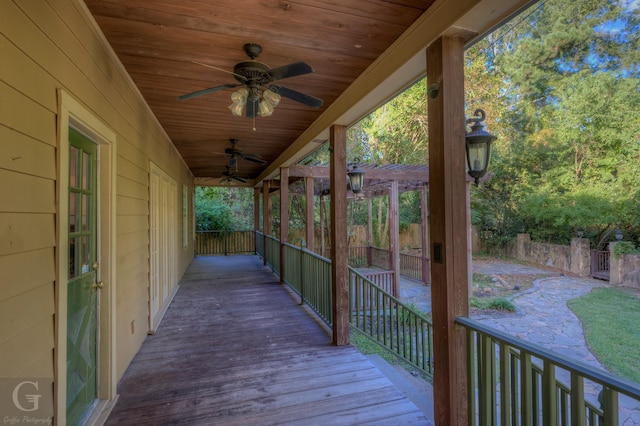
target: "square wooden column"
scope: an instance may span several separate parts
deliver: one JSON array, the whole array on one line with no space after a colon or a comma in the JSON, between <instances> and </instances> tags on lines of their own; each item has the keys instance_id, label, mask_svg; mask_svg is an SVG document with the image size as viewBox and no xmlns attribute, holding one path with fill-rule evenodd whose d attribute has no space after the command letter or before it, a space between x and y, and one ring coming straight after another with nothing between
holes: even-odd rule
<instances>
[{"instance_id":1,"label":"square wooden column","mask_svg":"<svg viewBox=\"0 0 640 426\"><path fill-rule=\"evenodd\" d=\"M314 198L314 177L305 177L305 212L306 220L305 218L306 234L306 246L308 250L315 252L315 216L314 205L315 207Z\"/></svg>"},{"instance_id":2,"label":"square wooden column","mask_svg":"<svg viewBox=\"0 0 640 426\"><path fill-rule=\"evenodd\" d=\"M284 284L285 267L284 244L288 242L289 224L289 169L283 166L280 170L280 282Z\"/></svg>"},{"instance_id":3,"label":"square wooden column","mask_svg":"<svg viewBox=\"0 0 640 426\"><path fill-rule=\"evenodd\" d=\"M260 197L261 189L259 188L254 188L254 200L253 198L254 206L254 230L259 231L260 229Z\"/></svg>"},{"instance_id":4,"label":"square wooden column","mask_svg":"<svg viewBox=\"0 0 640 426\"><path fill-rule=\"evenodd\" d=\"M373 232L373 226L372 221L373 219L372 214L373 208L372 203L372 199L370 196L367 200L367 265L368 267L372 265L372 247L374 243Z\"/></svg>"},{"instance_id":5,"label":"square wooden column","mask_svg":"<svg viewBox=\"0 0 640 426\"><path fill-rule=\"evenodd\" d=\"M269 190L269 181L264 179L262 193L263 197L263 233L265 237L272 234L271 202ZM265 255L263 260L265 267L267 264L267 238L263 238L264 243L263 252Z\"/></svg>"},{"instance_id":6,"label":"square wooden column","mask_svg":"<svg viewBox=\"0 0 640 426\"><path fill-rule=\"evenodd\" d=\"M260 231L260 188L254 188L254 195L253 199L254 209L254 221L253 225L254 229L254 245L256 253L258 252L257 241L257 235L256 231Z\"/></svg>"},{"instance_id":7,"label":"square wooden column","mask_svg":"<svg viewBox=\"0 0 640 426\"><path fill-rule=\"evenodd\" d=\"M389 253L390 259L389 266L390 270L394 272L393 290L393 294L395 297L399 297L400 291L400 264L399 229L399 195L398 182L395 178L392 182L389 194Z\"/></svg>"},{"instance_id":8,"label":"square wooden column","mask_svg":"<svg viewBox=\"0 0 640 426\"><path fill-rule=\"evenodd\" d=\"M423 283L426 285L430 284L429 271L429 207L428 194L427 190L429 185L425 183L421 188L420 195L421 193L421 237L422 279Z\"/></svg>"},{"instance_id":9,"label":"square wooden column","mask_svg":"<svg viewBox=\"0 0 640 426\"><path fill-rule=\"evenodd\" d=\"M335 345L349 345L349 302L347 224L346 220L347 212L347 201L346 136L346 127L339 125L333 125L330 129L330 196L331 250L332 306L333 334L332 340Z\"/></svg>"},{"instance_id":10,"label":"square wooden column","mask_svg":"<svg viewBox=\"0 0 640 426\"><path fill-rule=\"evenodd\" d=\"M444 36L437 40L427 48L427 84L440 86L437 95L428 99L429 162L430 186L430 211L432 295L432 308L434 332L434 404L436 425L468 425L466 333L462 327L456 328L454 321L457 316L468 316L468 277L465 149L464 80L464 47L462 39Z\"/></svg>"}]
</instances>

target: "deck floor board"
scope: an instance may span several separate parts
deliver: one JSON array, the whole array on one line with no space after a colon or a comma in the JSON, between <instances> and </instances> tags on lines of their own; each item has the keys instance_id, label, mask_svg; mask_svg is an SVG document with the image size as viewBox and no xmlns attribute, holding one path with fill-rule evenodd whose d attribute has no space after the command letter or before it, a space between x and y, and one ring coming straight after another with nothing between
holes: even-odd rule
<instances>
[{"instance_id":1,"label":"deck floor board","mask_svg":"<svg viewBox=\"0 0 640 426\"><path fill-rule=\"evenodd\" d=\"M293 298L256 256L231 256L227 257L196 257L181 281L179 289L156 333L146 339L118 386L119 400L106 422L112 425L178 424L199 425L425 425L430 423L419 409L409 400L364 356L351 346L335 347L324 329Z\"/></svg>"}]
</instances>

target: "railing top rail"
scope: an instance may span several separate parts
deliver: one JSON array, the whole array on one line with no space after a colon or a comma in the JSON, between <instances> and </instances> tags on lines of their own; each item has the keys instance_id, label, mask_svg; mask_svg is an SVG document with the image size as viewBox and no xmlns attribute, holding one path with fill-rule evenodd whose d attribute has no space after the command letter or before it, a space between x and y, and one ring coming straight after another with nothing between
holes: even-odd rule
<instances>
[{"instance_id":1,"label":"railing top rail","mask_svg":"<svg viewBox=\"0 0 640 426\"><path fill-rule=\"evenodd\" d=\"M592 367L569 358L560 354L551 352L545 349L492 328L484 325L465 317L457 317L455 322L470 329L489 335L499 342L521 349L543 360L546 360L558 365L562 368L577 373L590 380L603 384L619 392L636 399L640 399L640 385L628 380L617 377L605 371L599 370Z\"/></svg>"},{"instance_id":2,"label":"railing top rail","mask_svg":"<svg viewBox=\"0 0 640 426\"><path fill-rule=\"evenodd\" d=\"M368 272L361 274L365 277L367 277L371 275L393 275L396 273L393 271L371 271L373 272Z\"/></svg>"},{"instance_id":3,"label":"railing top rail","mask_svg":"<svg viewBox=\"0 0 640 426\"><path fill-rule=\"evenodd\" d=\"M421 256L407 253L400 253L400 256L413 257L413 258L422 259L422 257Z\"/></svg>"},{"instance_id":4,"label":"railing top rail","mask_svg":"<svg viewBox=\"0 0 640 426\"><path fill-rule=\"evenodd\" d=\"M284 246L295 249L300 250L304 253L312 257L326 262L330 264L331 263L331 259L327 258L307 249L303 247L297 246L287 242L288 243L283 243Z\"/></svg>"},{"instance_id":5,"label":"railing top rail","mask_svg":"<svg viewBox=\"0 0 640 426\"><path fill-rule=\"evenodd\" d=\"M226 232L230 233L237 232L254 232L254 230L241 230L227 229L225 230L196 230L196 233L202 233L221 232Z\"/></svg>"}]
</instances>

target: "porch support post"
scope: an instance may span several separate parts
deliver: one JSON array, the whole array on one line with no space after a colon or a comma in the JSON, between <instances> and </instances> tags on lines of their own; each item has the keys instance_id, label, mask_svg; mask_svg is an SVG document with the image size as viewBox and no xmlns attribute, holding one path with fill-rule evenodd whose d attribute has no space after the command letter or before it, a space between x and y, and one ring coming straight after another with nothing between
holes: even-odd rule
<instances>
[{"instance_id":1,"label":"porch support post","mask_svg":"<svg viewBox=\"0 0 640 426\"><path fill-rule=\"evenodd\" d=\"M398 208L399 202L398 180L394 179L391 185L389 196L389 242L390 270L394 272L393 293L395 297L399 296L400 271L399 222L399 212Z\"/></svg>"},{"instance_id":2,"label":"porch support post","mask_svg":"<svg viewBox=\"0 0 640 426\"><path fill-rule=\"evenodd\" d=\"M271 228L271 202L269 190L269 180L264 180L262 193L263 197L263 233L265 238L263 238L264 244L263 251L264 255L265 253L263 261L265 266L267 265L267 240L266 236L271 236L272 231Z\"/></svg>"},{"instance_id":3,"label":"porch support post","mask_svg":"<svg viewBox=\"0 0 640 426\"><path fill-rule=\"evenodd\" d=\"M306 245L308 250L315 252L315 225L314 220L315 216L314 207L315 206L314 199L314 177L305 177L305 202L306 206L305 210L306 220L305 218L306 232Z\"/></svg>"},{"instance_id":4,"label":"porch support post","mask_svg":"<svg viewBox=\"0 0 640 426\"><path fill-rule=\"evenodd\" d=\"M367 198L367 208L368 208L367 212L368 216L367 229L367 265L369 268L372 264L372 247L374 242L373 235L372 212L373 209L372 204L372 197Z\"/></svg>"},{"instance_id":5,"label":"porch support post","mask_svg":"<svg viewBox=\"0 0 640 426\"><path fill-rule=\"evenodd\" d=\"M468 424L466 334L463 328L455 326L455 317L468 315L468 282L466 188L465 153L464 140L465 132L464 97L464 47L462 38L443 36L427 47L427 84L439 86L436 96L428 98L429 162L431 207L429 224L432 246L431 252L434 341L434 402L436 425L459 425Z\"/></svg>"},{"instance_id":6,"label":"porch support post","mask_svg":"<svg viewBox=\"0 0 640 426\"><path fill-rule=\"evenodd\" d=\"M253 201L254 205L254 247L257 253L257 238L256 231L260 231L260 188L254 187L254 197Z\"/></svg>"},{"instance_id":7,"label":"porch support post","mask_svg":"<svg viewBox=\"0 0 640 426\"><path fill-rule=\"evenodd\" d=\"M319 210L320 232L320 250L319 254L324 257L325 255L325 219L324 214L325 216L324 203L324 196L321 194L319 198Z\"/></svg>"},{"instance_id":8,"label":"porch support post","mask_svg":"<svg viewBox=\"0 0 640 426\"><path fill-rule=\"evenodd\" d=\"M288 242L289 222L289 169L283 166L280 170L280 282L284 284L285 276L285 255L284 244Z\"/></svg>"},{"instance_id":9,"label":"porch support post","mask_svg":"<svg viewBox=\"0 0 640 426\"><path fill-rule=\"evenodd\" d=\"M429 207L427 185L425 182L421 188L421 243L422 273L422 280L425 285L429 285L430 281L429 276Z\"/></svg>"},{"instance_id":10,"label":"porch support post","mask_svg":"<svg viewBox=\"0 0 640 426\"><path fill-rule=\"evenodd\" d=\"M346 218L347 208L346 201L347 197L346 142L346 127L341 125L333 125L330 129L330 200L331 248L332 308L333 330L333 344L339 346L349 344L348 261L347 226Z\"/></svg>"}]
</instances>

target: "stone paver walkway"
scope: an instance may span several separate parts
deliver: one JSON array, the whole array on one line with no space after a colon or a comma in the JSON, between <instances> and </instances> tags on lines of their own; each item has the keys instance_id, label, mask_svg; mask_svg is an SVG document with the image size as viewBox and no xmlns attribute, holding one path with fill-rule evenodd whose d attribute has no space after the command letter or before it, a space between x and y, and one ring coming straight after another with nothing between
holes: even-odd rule
<instances>
[{"instance_id":1,"label":"stone paver walkway","mask_svg":"<svg viewBox=\"0 0 640 426\"><path fill-rule=\"evenodd\" d=\"M567 301L580 297L590 292L593 288L606 286L606 282L592 279L567 276L555 271L519 264L496 260L474 262L473 266L474 272L480 272L487 275L515 275L524 274L549 275L536 281L534 287L515 296L513 301L517 308L516 313L472 315L473 319L494 328L594 367L604 369L588 348L583 334L581 322L567 306ZM426 312L431 312L430 287L424 287L420 282L403 279L401 283L401 298ZM621 412L620 425L629 426L640 426L640 403L620 395ZM595 386L585 385L585 396L595 402L599 391ZM568 375L560 373L557 377L563 381L568 380Z\"/></svg>"}]
</instances>

